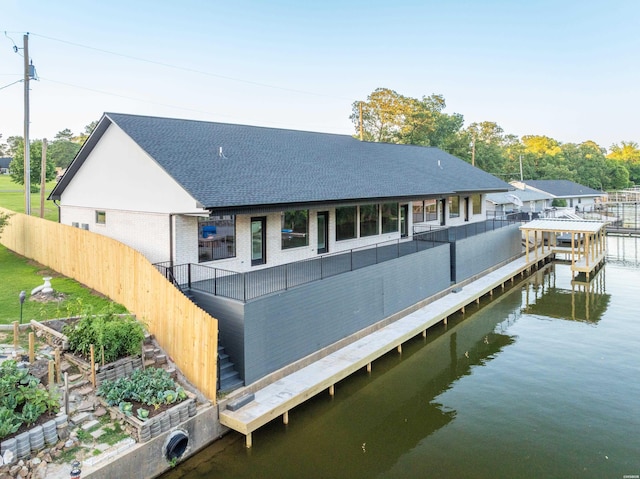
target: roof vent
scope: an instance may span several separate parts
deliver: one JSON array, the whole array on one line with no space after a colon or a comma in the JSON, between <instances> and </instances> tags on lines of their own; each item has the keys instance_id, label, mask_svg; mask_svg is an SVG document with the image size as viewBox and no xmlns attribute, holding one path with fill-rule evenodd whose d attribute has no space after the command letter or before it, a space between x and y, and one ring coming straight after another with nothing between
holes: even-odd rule
<instances>
[{"instance_id":1,"label":"roof vent","mask_svg":"<svg viewBox=\"0 0 640 479\"><path fill-rule=\"evenodd\" d=\"M223 149L220 145L218 155L221 158L226 159L228 158L224 155L223 150Z\"/></svg>"}]
</instances>

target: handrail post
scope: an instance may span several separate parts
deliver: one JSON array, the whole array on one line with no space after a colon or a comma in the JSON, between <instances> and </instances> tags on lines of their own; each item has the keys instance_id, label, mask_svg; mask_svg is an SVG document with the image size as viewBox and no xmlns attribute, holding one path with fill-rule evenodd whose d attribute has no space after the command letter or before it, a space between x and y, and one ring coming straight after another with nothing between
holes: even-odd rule
<instances>
[{"instance_id":1,"label":"handrail post","mask_svg":"<svg viewBox=\"0 0 640 479\"><path fill-rule=\"evenodd\" d=\"M217 295L217 268L214 268L214 295L218 296Z\"/></svg>"},{"instance_id":2,"label":"handrail post","mask_svg":"<svg viewBox=\"0 0 640 479\"><path fill-rule=\"evenodd\" d=\"M188 270L188 286L190 290L192 285L191 282L191 263L189 263L187 264Z\"/></svg>"},{"instance_id":3,"label":"handrail post","mask_svg":"<svg viewBox=\"0 0 640 479\"><path fill-rule=\"evenodd\" d=\"M242 273L243 277L243 302L247 303L246 302L246 275L247 277L246 272L244 272Z\"/></svg>"}]
</instances>

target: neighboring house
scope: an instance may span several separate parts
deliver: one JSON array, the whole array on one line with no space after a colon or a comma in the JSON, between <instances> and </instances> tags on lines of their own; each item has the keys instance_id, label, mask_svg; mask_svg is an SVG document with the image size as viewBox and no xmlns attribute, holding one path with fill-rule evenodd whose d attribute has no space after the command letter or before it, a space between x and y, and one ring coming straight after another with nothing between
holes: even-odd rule
<instances>
[{"instance_id":1,"label":"neighboring house","mask_svg":"<svg viewBox=\"0 0 640 479\"><path fill-rule=\"evenodd\" d=\"M60 222L109 236L139 250L184 290L188 289L196 302L219 320L220 338L244 380L248 384L393 315L457 283L521 253L520 233L516 226L486 221L485 194L507 191L510 185L437 148L364 142L350 136L217 123L106 113L50 195L60 207Z\"/></svg>"},{"instance_id":2,"label":"neighboring house","mask_svg":"<svg viewBox=\"0 0 640 479\"><path fill-rule=\"evenodd\" d=\"M517 188L522 189L526 188L551 195L553 199L561 199L566 200L567 207L575 208L581 211L593 207L594 204L599 202L606 194L605 192L593 189L583 185L567 180L527 180L522 182L512 182L511 184Z\"/></svg>"},{"instance_id":3,"label":"neighboring house","mask_svg":"<svg viewBox=\"0 0 640 479\"><path fill-rule=\"evenodd\" d=\"M552 195L529 188L517 189L506 192L486 194L487 212L488 217L497 217L517 213L531 213L532 217L550 207L553 199Z\"/></svg>"},{"instance_id":4,"label":"neighboring house","mask_svg":"<svg viewBox=\"0 0 640 479\"><path fill-rule=\"evenodd\" d=\"M9 157L0 157L0 174L8 174L9 172L9 166L13 158Z\"/></svg>"}]
</instances>

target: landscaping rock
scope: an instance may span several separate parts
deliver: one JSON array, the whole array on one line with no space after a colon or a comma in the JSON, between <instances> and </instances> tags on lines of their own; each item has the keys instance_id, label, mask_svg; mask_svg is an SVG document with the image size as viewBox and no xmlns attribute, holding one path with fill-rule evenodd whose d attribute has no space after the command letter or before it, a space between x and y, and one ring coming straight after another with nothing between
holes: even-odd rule
<instances>
[{"instance_id":1,"label":"landscaping rock","mask_svg":"<svg viewBox=\"0 0 640 479\"><path fill-rule=\"evenodd\" d=\"M48 466L47 462L41 462L41 463L37 465L37 466L33 472L32 477L34 479L46 479L47 475L47 470Z\"/></svg>"},{"instance_id":2,"label":"landscaping rock","mask_svg":"<svg viewBox=\"0 0 640 479\"><path fill-rule=\"evenodd\" d=\"M2 456L4 464L10 464L14 462L16 458L15 453L11 450L6 450Z\"/></svg>"},{"instance_id":3,"label":"landscaping rock","mask_svg":"<svg viewBox=\"0 0 640 479\"><path fill-rule=\"evenodd\" d=\"M102 417L108 413L104 407L99 407L95 410L94 415L94 416L98 418Z\"/></svg>"}]
</instances>

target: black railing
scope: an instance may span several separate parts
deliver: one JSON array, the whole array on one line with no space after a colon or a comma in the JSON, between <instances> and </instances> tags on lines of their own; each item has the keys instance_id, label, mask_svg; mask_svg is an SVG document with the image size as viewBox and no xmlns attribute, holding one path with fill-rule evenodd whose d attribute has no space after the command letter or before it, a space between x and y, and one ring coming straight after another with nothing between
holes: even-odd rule
<instances>
[{"instance_id":1,"label":"black railing","mask_svg":"<svg viewBox=\"0 0 640 479\"><path fill-rule=\"evenodd\" d=\"M321 256L292 263L241 273L198 264L190 264L172 265L168 263L159 263L155 265L168 279L172 277L179 288L188 288L244 302L252 299L292 288L297 286L398 258L500 228L513 223L512 221L498 219L447 228L435 229L419 233L415 232L412 238L405 238Z\"/></svg>"}]
</instances>

